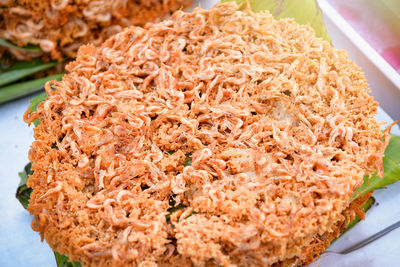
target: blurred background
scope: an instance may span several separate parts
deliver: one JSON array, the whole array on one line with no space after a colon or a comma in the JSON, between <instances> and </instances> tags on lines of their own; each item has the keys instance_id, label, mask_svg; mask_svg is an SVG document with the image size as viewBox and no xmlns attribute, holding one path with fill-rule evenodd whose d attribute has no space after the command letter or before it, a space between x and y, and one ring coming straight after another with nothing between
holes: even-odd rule
<instances>
[{"instance_id":1,"label":"blurred background","mask_svg":"<svg viewBox=\"0 0 400 267\"><path fill-rule=\"evenodd\" d=\"M350 0L327 0L351 26L398 72L400 73L400 0Z\"/></svg>"}]
</instances>

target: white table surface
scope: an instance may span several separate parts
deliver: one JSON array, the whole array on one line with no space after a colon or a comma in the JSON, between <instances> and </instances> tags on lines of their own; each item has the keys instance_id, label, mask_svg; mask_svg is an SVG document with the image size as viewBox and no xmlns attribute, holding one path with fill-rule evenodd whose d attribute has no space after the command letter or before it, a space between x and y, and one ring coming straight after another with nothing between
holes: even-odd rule
<instances>
[{"instance_id":1,"label":"white table surface","mask_svg":"<svg viewBox=\"0 0 400 267\"><path fill-rule=\"evenodd\" d=\"M22 117L29 104L30 97L26 97L0 106L0 244L0 267L29 267L33 266L50 267L56 266L53 254L47 244L40 241L40 236L30 228L31 218L26 210L22 206L15 197L15 192L19 182L18 172L22 170L27 162L27 155L30 145L33 140L33 130L24 123ZM377 191L374 195L377 202L367 214L366 220L357 225L331 246L330 250L339 250L347 247L373 234L400 219L400 182L385 189ZM335 266L352 267L362 266L363 267L400 266L400 228L386 236L365 247L346 256L333 256L323 257L311 266L331 267ZM377 117L379 121L392 121L381 108ZM202 1L202 6L206 8L213 6L216 1ZM391 132L400 134L398 125ZM366 77L372 80L373 77Z\"/></svg>"}]
</instances>

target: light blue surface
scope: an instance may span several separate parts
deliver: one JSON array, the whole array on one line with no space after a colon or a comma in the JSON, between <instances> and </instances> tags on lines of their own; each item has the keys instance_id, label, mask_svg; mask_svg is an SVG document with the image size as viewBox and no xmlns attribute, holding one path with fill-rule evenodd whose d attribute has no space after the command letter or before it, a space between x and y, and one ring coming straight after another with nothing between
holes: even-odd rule
<instances>
[{"instance_id":1,"label":"light blue surface","mask_svg":"<svg viewBox=\"0 0 400 267\"><path fill-rule=\"evenodd\" d=\"M27 212L15 197L15 192L19 182L18 174L28 162L27 155L29 147L33 140L33 131L23 121L23 114L29 105L30 96L4 105L0 105L0 211L0 267L29 267L33 266L50 267L55 267L55 261L51 250L46 243L41 243L39 234L33 231L30 226L31 218Z\"/></svg>"}]
</instances>

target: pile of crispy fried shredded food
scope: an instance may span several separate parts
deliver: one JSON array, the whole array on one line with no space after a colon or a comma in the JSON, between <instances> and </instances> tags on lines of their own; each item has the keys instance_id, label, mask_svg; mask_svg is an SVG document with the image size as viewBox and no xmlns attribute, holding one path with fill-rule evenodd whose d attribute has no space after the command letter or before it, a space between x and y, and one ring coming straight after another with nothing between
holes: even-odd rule
<instances>
[{"instance_id":1,"label":"pile of crispy fried shredded food","mask_svg":"<svg viewBox=\"0 0 400 267\"><path fill-rule=\"evenodd\" d=\"M94 1L84 0L0 0L0 37L14 42L20 45L34 44L39 45L44 53L49 53L53 59L59 59L63 56L75 57L78 49L82 44L91 43L98 45L102 44L109 37L121 31L125 27L133 25L143 25L150 21L157 21L174 11L189 6L193 0L98 0ZM19 59L28 59L44 54L40 52L34 53L13 49L9 50Z\"/></svg>"},{"instance_id":2,"label":"pile of crispy fried shredded food","mask_svg":"<svg viewBox=\"0 0 400 267\"><path fill-rule=\"evenodd\" d=\"M36 112L24 114L26 122L40 121L29 156L34 170L28 181L28 186L33 188L29 209L34 218L32 226L53 249L86 266L192 266L295 266L310 262L343 230L369 195L352 203L352 195L363 182L363 177L376 171L382 173L382 156L389 138L387 132L383 133L374 117L378 105L368 93L366 80L360 68L347 58L346 52L335 49L327 42L317 37L310 27L297 25L293 19L276 20L267 12L238 11L236 3L225 3L208 10L198 8L192 13L176 12L170 19L160 23L128 28L109 39L99 47L88 45L80 48L77 59L66 67L69 72L61 81L46 84L47 100L40 104Z\"/></svg>"}]
</instances>

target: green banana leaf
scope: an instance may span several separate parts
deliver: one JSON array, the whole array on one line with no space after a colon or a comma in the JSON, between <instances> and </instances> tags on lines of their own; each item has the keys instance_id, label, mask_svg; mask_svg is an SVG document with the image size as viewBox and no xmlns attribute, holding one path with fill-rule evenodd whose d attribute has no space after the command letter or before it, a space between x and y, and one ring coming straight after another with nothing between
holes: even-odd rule
<instances>
[{"instance_id":1,"label":"green banana leaf","mask_svg":"<svg viewBox=\"0 0 400 267\"><path fill-rule=\"evenodd\" d=\"M380 178L378 175L374 174L370 177L364 177L364 182L361 187L357 189L353 196L353 200L358 198L368 193L373 190L383 188L400 180L400 166L397 164L389 157L385 156L383 159L384 173L384 178ZM396 148L400 150L400 146Z\"/></svg>"},{"instance_id":2,"label":"green banana leaf","mask_svg":"<svg viewBox=\"0 0 400 267\"><path fill-rule=\"evenodd\" d=\"M38 105L42 102L46 100L47 96L47 94L45 93L41 93L43 94L38 95L35 97L31 99L31 104L28 109L31 111L29 112L35 112L37 109ZM36 128L39 124L39 119L36 119L33 123Z\"/></svg>"},{"instance_id":3,"label":"green banana leaf","mask_svg":"<svg viewBox=\"0 0 400 267\"><path fill-rule=\"evenodd\" d=\"M4 39L0 38L0 46L5 47L21 50L29 52L40 52L42 51L40 47L35 45L29 45L21 47L14 44Z\"/></svg>"},{"instance_id":4,"label":"green banana leaf","mask_svg":"<svg viewBox=\"0 0 400 267\"><path fill-rule=\"evenodd\" d=\"M57 252L54 252L56 260L57 266L58 267L81 267L81 264L79 262L75 262L75 261L70 262L68 257Z\"/></svg>"},{"instance_id":5,"label":"green banana leaf","mask_svg":"<svg viewBox=\"0 0 400 267\"><path fill-rule=\"evenodd\" d=\"M365 214L372 206L375 202L375 198L371 197L362 205L361 209ZM361 220L357 215L356 218L348 224L348 225L345 231L342 233L340 234L342 235L348 231L359 222Z\"/></svg>"},{"instance_id":6,"label":"green banana leaf","mask_svg":"<svg viewBox=\"0 0 400 267\"><path fill-rule=\"evenodd\" d=\"M384 178L380 178L377 174L374 174L370 177L365 175L363 185L357 189L353 196L353 200L364 195L373 190L383 188L400 180L400 165L399 167L400 159L400 137L393 134L392 133L390 141L385 151L383 160L384 174Z\"/></svg>"},{"instance_id":7,"label":"green banana leaf","mask_svg":"<svg viewBox=\"0 0 400 267\"><path fill-rule=\"evenodd\" d=\"M400 137L395 135L392 135L389 143L388 146L385 151L385 156L393 161L394 163L399 164L400 162Z\"/></svg>"},{"instance_id":8,"label":"green banana leaf","mask_svg":"<svg viewBox=\"0 0 400 267\"><path fill-rule=\"evenodd\" d=\"M20 178L21 180L16 192L16 198L18 199L25 209L27 209L28 205L29 205L30 195L32 191L32 188L28 188L27 185L28 176L32 174L31 167L31 163L28 163L25 167L23 171L19 173Z\"/></svg>"},{"instance_id":9,"label":"green banana leaf","mask_svg":"<svg viewBox=\"0 0 400 267\"><path fill-rule=\"evenodd\" d=\"M330 38L329 36L323 20L323 15L321 9L320 9L316 0L247 0L250 4L252 11L256 12L268 10L276 19L287 18L294 18L297 23L305 25L308 24L313 28L317 36L322 38L330 42ZM226 2L235 1L244 8L246 0L223 0L220 2Z\"/></svg>"}]
</instances>

